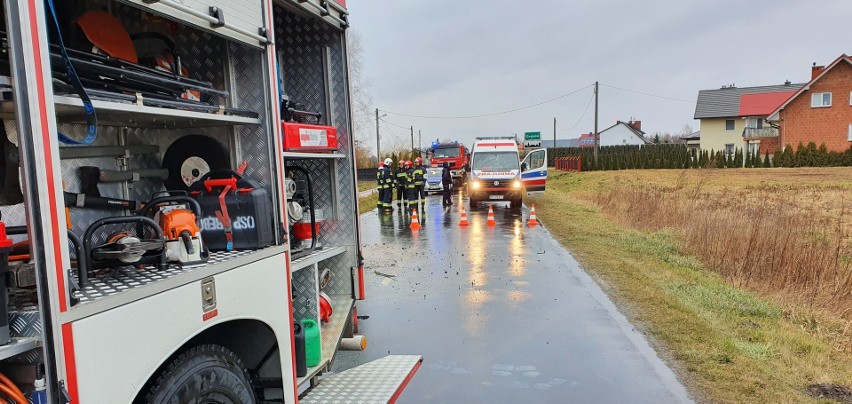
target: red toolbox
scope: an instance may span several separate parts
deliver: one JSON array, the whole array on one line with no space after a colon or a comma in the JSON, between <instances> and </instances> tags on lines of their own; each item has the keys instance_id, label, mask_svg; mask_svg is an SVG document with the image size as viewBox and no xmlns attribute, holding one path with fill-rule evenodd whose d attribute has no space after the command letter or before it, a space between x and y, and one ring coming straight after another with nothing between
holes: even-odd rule
<instances>
[{"instance_id":1,"label":"red toolbox","mask_svg":"<svg viewBox=\"0 0 852 404\"><path fill-rule=\"evenodd\" d=\"M289 151L337 151L337 131L335 127L300 123L294 122L282 122L283 140L283 149Z\"/></svg>"}]
</instances>

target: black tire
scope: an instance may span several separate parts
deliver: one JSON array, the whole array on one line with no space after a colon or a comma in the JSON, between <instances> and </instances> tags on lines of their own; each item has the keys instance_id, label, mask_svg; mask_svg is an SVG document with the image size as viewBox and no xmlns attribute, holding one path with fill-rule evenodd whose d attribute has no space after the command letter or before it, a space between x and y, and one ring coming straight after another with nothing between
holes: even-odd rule
<instances>
[{"instance_id":1,"label":"black tire","mask_svg":"<svg viewBox=\"0 0 852 404\"><path fill-rule=\"evenodd\" d=\"M145 403L156 404L183 404L208 403L231 404L250 404L258 402L247 371L238 355L221 345L205 344L193 347L183 352L163 369L159 373L145 395Z\"/></svg>"},{"instance_id":2,"label":"black tire","mask_svg":"<svg viewBox=\"0 0 852 404\"><path fill-rule=\"evenodd\" d=\"M481 201L481 199L475 198L472 195L469 199L470 208L471 210L475 210L478 209L479 206L478 206Z\"/></svg>"}]
</instances>

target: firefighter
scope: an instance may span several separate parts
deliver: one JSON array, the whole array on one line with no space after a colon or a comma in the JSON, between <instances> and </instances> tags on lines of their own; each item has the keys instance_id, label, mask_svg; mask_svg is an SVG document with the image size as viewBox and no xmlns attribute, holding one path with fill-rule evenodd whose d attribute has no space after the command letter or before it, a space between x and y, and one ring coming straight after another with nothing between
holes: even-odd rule
<instances>
[{"instance_id":1,"label":"firefighter","mask_svg":"<svg viewBox=\"0 0 852 404\"><path fill-rule=\"evenodd\" d=\"M422 163L422 157L417 157L414 162L415 188L417 192L415 200L419 199L424 205L426 200L425 187L425 178L427 169Z\"/></svg>"},{"instance_id":2,"label":"firefighter","mask_svg":"<svg viewBox=\"0 0 852 404\"><path fill-rule=\"evenodd\" d=\"M405 161L401 159L398 163L398 168L395 174L395 184L397 192L397 199L396 204L400 206L405 210L406 205L406 190L408 178L408 174L405 167Z\"/></svg>"},{"instance_id":3,"label":"firefighter","mask_svg":"<svg viewBox=\"0 0 852 404\"><path fill-rule=\"evenodd\" d=\"M414 175L414 168L412 162L408 160L405 165L407 176L406 187L406 191L407 195L406 198L408 202L408 210L416 209L418 207L418 203L417 194Z\"/></svg>"},{"instance_id":4,"label":"firefighter","mask_svg":"<svg viewBox=\"0 0 852 404\"><path fill-rule=\"evenodd\" d=\"M384 162L385 168L386 168L384 185L385 183L385 192L383 201L384 209L393 211L393 199L394 177L392 171L393 162L391 158L386 158Z\"/></svg>"},{"instance_id":5,"label":"firefighter","mask_svg":"<svg viewBox=\"0 0 852 404\"><path fill-rule=\"evenodd\" d=\"M378 194L377 209L381 211L384 207L385 187L386 183L387 173L384 162L379 161L379 166L377 170L377 188Z\"/></svg>"}]
</instances>

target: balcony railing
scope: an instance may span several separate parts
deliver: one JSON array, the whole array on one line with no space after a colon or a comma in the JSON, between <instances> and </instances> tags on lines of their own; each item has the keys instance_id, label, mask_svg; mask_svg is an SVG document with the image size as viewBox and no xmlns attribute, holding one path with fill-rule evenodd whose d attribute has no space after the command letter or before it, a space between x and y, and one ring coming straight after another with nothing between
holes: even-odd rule
<instances>
[{"instance_id":1,"label":"balcony railing","mask_svg":"<svg viewBox=\"0 0 852 404\"><path fill-rule=\"evenodd\" d=\"M779 133L778 129L771 127L756 128L752 128L746 127L743 132L743 138L763 138L778 137Z\"/></svg>"}]
</instances>

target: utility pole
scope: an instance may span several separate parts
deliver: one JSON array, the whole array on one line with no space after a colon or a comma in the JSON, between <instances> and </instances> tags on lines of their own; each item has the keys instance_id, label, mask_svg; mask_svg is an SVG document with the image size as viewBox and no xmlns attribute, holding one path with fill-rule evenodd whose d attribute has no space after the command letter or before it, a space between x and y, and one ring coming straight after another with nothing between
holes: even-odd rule
<instances>
[{"instance_id":1,"label":"utility pole","mask_svg":"<svg viewBox=\"0 0 852 404\"><path fill-rule=\"evenodd\" d=\"M556 117L554 117L553 136L553 146L554 150L557 146L556 147L557 133L556 135L557 122Z\"/></svg>"},{"instance_id":2,"label":"utility pole","mask_svg":"<svg viewBox=\"0 0 852 404\"><path fill-rule=\"evenodd\" d=\"M381 162L380 145L380 133L379 124L380 126L379 119L379 110L380 109L376 108L376 125L377 157L377 161Z\"/></svg>"},{"instance_id":3,"label":"utility pole","mask_svg":"<svg viewBox=\"0 0 852 404\"><path fill-rule=\"evenodd\" d=\"M413 126L410 127L411 143L411 149L413 153L414 151L413 132Z\"/></svg>"},{"instance_id":4,"label":"utility pole","mask_svg":"<svg viewBox=\"0 0 852 404\"><path fill-rule=\"evenodd\" d=\"M594 160L597 165L598 159L599 144L598 121L598 108L599 82L596 80L594 93L595 97L594 132Z\"/></svg>"},{"instance_id":5,"label":"utility pole","mask_svg":"<svg viewBox=\"0 0 852 404\"><path fill-rule=\"evenodd\" d=\"M418 149L421 149L422 151L422 131L420 130L418 130Z\"/></svg>"}]
</instances>

